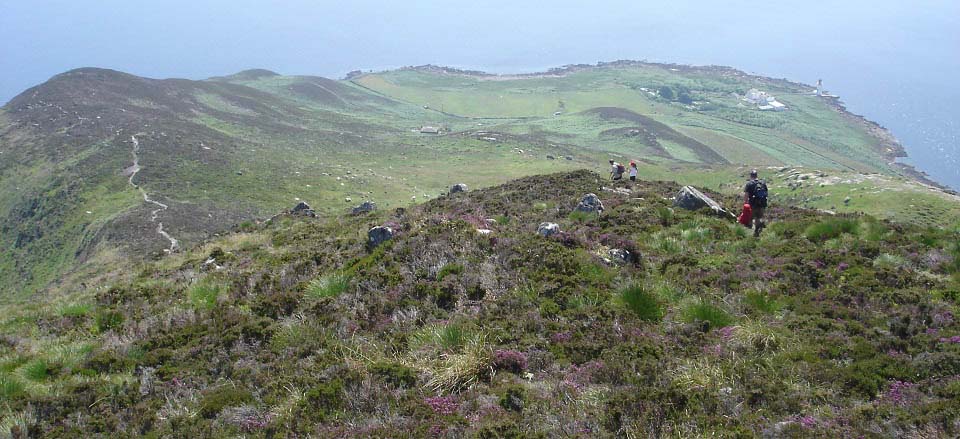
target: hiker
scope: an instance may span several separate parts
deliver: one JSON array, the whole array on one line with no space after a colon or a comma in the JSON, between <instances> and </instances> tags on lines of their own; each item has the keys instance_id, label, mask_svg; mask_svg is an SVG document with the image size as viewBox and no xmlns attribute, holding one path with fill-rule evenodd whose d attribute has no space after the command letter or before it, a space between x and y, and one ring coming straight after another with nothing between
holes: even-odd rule
<instances>
[{"instance_id":1,"label":"hiker","mask_svg":"<svg viewBox=\"0 0 960 439\"><path fill-rule=\"evenodd\" d=\"M756 169L750 171L750 178L746 183L744 190L744 203L749 205L752 212L752 220L754 232L754 236L758 237L765 226L763 219L764 211L767 206L768 190L766 183L762 180L758 179L758 173Z\"/></svg>"},{"instance_id":2,"label":"hiker","mask_svg":"<svg viewBox=\"0 0 960 439\"><path fill-rule=\"evenodd\" d=\"M609 162L611 166L611 179L615 181L621 180L625 170L624 166L622 164L618 163L611 159Z\"/></svg>"},{"instance_id":3,"label":"hiker","mask_svg":"<svg viewBox=\"0 0 960 439\"><path fill-rule=\"evenodd\" d=\"M638 174L638 170L637 165L635 161L631 161L629 165L630 166L629 171L629 178L631 182L635 182Z\"/></svg>"}]
</instances>

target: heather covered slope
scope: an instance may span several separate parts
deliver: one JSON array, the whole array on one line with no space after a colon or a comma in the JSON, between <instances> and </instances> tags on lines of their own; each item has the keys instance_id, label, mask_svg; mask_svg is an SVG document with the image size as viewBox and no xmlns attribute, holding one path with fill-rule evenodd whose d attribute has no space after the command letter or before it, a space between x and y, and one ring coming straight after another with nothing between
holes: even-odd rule
<instances>
[{"instance_id":1,"label":"heather covered slope","mask_svg":"<svg viewBox=\"0 0 960 439\"><path fill-rule=\"evenodd\" d=\"M38 436L343 437L537 437L762 437L946 437L960 434L960 414L959 231L894 224L865 216L834 216L779 204L768 210L771 225L758 240L730 220L672 208L669 199L679 187L670 182L642 182L604 190L599 175L582 171L525 178L495 187L442 197L411 208L324 219L284 216L140 267L132 281L92 287L74 295L4 311L0 357L3 427ZM606 208L601 216L572 212L585 193L598 193ZM389 225L398 235L375 249L365 246L368 228ZM534 231L542 221L558 222L563 233L543 238ZM611 249L626 250L637 256L618 261ZM730 207L736 199L706 191Z\"/></svg>"}]
</instances>

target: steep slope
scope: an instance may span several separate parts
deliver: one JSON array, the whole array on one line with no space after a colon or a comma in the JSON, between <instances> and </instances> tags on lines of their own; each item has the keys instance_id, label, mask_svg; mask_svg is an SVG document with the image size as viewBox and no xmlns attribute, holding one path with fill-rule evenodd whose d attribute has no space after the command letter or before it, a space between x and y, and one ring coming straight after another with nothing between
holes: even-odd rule
<instances>
[{"instance_id":1,"label":"steep slope","mask_svg":"<svg viewBox=\"0 0 960 439\"><path fill-rule=\"evenodd\" d=\"M955 317L960 311L960 231L892 224L865 216L835 216L779 204L768 210L771 225L758 240L730 220L670 207L677 185L667 182L627 183L604 189L599 175L582 171L525 178L492 188L447 196L410 208L323 219L281 215L261 227L230 235L145 266L132 281L94 287L70 298L4 310L0 325L8 335L0 346L1 427L40 437L94 436L285 437L817 437L901 436L950 437L960 434L960 325ZM598 193L606 209L599 215L573 211L586 193ZM389 226L397 235L374 249L366 244L369 227ZM562 232L546 238L536 233L542 221L557 222ZM737 199L706 191L729 206Z\"/></svg>"},{"instance_id":2,"label":"steep slope","mask_svg":"<svg viewBox=\"0 0 960 439\"><path fill-rule=\"evenodd\" d=\"M3 162L0 166L4 187L17 187L2 200L5 253L2 266L5 287L38 286L103 240L146 255L166 247L166 239L153 232L151 203L145 203L126 180L135 172L138 186L147 187L153 198L171 207L159 213L170 231L190 241L257 212L257 207L244 202L202 204L182 195L192 181L175 178L186 169L199 167L223 176L242 162L237 141L190 119L204 113L229 120L244 117L243 123L252 123L256 114L256 125L280 131L294 128L277 120L297 116L297 112L281 108L269 95L236 85L196 83L179 80L157 81L101 69L81 69L60 75L12 100L4 110L11 125L2 133ZM207 95L228 97L251 115L238 115L203 106L198 97ZM139 154L136 172L132 166L133 154ZM192 190L213 190L214 186L200 186ZM217 154L207 152L216 147Z\"/></svg>"},{"instance_id":3,"label":"steep slope","mask_svg":"<svg viewBox=\"0 0 960 439\"><path fill-rule=\"evenodd\" d=\"M84 261L105 258L93 265L115 267L124 259L162 254L175 248L174 241L191 244L238 223L263 218L302 199L310 201L322 212L342 211L350 206L343 200L375 198L381 205L406 205L414 197L435 194L462 172L447 163L474 159L497 162L511 155L503 150L457 152L463 142L426 139L410 130L426 123L443 123L447 118L424 117L426 110L387 99L346 83L315 77L285 77L264 71L251 71L206 81L148 79L109 70L87 68L67 72L21 94L0 111L0 219L3 249L0 260L3 297L20 296L42 287ZM486 184L548 168L546 163L530 166L522 164L495 174L488 169L466 173L463 180L473 185Z\"/></svg>"}]
</instances>

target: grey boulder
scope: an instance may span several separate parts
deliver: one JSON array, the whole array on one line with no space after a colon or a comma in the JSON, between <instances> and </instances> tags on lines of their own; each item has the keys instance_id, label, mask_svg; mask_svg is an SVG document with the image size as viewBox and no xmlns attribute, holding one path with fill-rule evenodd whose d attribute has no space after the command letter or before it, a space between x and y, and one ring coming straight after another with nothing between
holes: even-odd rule
<instances>
[{"instance_id":1,"label":"grey boulder","mask_svg":"<svg viewBox=\"0 0 960 439\"><path fill-rule=\"evenodd\" d=\"M727 211L718 203L707 196L697 189L691 186L684 186L674 198L673 206L689 210L699 210L706 207L719 216L724 216L733 217L733 215Z\"/></svg>"},{"instance_id":2,"label":"grey boulder","mask_svg":"<svg viewBox=\"0 0 960 439\"><path fill-rule=\"evenodd\" d=\"M368 232L368 244L370 248L375 248L394 237L394 233L393 229L387 226L377 226L372 228Z\"/></svg>"},{"instance_id":3,"label":"grey boulder","mask_svg":"<svg viewBox=\"0 0 960 439\"><path fill-rule=\"evenodd\" d=\"M622 265L630 263L633 261L633 255L630 251L623 249L614 248L609 250L608 253L610 260L614 263L618 265Z\"/></svg>"},{"instance_id":4,"label":"grey boulder","mask_svg":"<svg viewBox=\"0 0 960 439\"><path fill-rule=\"evenodd\" d=\"M604 209L602 202L596 194L591 193L586 195L580 200L575 209L575 210L580 212L595 213L602 212Z\"/></svg>"},{"instance_id":5,"label":"grey boulder","mask_svg":"<svg viewBox=\"0 0 960 439\"><path fill-rule=\"evenodd\" d=\"M315 211L305 202L301 201L295 206L289 212L294 215L301 215L311 217L316 217Z\"/></svg>"}]
</instances>

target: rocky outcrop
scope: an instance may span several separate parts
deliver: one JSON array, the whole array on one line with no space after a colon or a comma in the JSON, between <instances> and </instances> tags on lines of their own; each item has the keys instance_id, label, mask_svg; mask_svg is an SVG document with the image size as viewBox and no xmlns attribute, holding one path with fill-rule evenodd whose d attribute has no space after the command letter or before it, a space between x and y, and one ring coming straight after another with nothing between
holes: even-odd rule
<instances>
[{"instance_id":1,"label":"rocky outcrop","mask_svg":"<svg viewBox=\"0 0 960 439\"><path fill-rule=\"evenodd\" d=\"M623 249L614 248L609 250L608 253L609 259L615 264L619 265L623 265L634 262L635 256L630 251Z\"/></svg>"},{"instance_id":2,"label":"rocky outcrop","mask_svg":"<svg viewBox=\"0 0 960 439\"><path fill-rule=\"evenodd\" d=\"M452 186L449 190L448 194L451 195L458 193L467 192L468 188L466 184L460 183Z\"/></svg>"},{"instance_id":3,"label":"rocky outcrop","mask_svg":"<svg viewBox=\"0 0 960 439\"><path fill-rule=\"evenodd\" d=\"M372 228L368 232L368 245L371 249L375 248L394 237L394 233L393 229L387 226L377 226Z\"/></svg>"},{"instance_id":4,"label":"rocky outcrop","mask_svg":"<svg viewBox=\"0 0 960 439\"><path fill-rule=\"evenodd\" d=\"M290 214L295 215L300 215L310 217L316 217L316 212L305 202L301 201L290 210Z\"/></svg>"},{"instance_id":5,"label":"rocky outcrop","mask_svg":"<svg viewBox=\"0 0 960 439\"><path fill-rule=\"evenodd\" d=\"M595 213L601 213L604 209L602 202L596 194L591 193L586 195L580 200L575 209L575 210L580 212Z\"/></svg>"},{"instance_id":6,"label":"rocky outcrop","mask_svg":"<svg viewBox=\"0 0 960 439\"><path fill-rule=\"evenodd\" d=\"M718 203L707 196L697 189L691 186L684 186L674 198L673 206L689 210L699 210L707 207L719 216L729 217L734 218L733 214L727 211Z\"/></svg>"},{"instance_id":7,"label":"rocky outcrop","mask_svg":"<svg viewBox=\"0 0 960 439\"><path fill-rule=\"evenodd\" d=\"M365 201L357 206L352 208L351 213L353 215L358 215L374 211L377 207L375 203L371 201Z\"/></svg>"},{"instance_id":8,"label":"rocky outcrop","mask_svg":"<svg viewBox=\"0 0 960 439\"><path fill-rule=\"evenodd\" d=\"M537 233L541 236L547 237L560 233L560 228L558 224L548 222L544 222L539 225L537 229Z\"/></svg>"}]
</instances>

